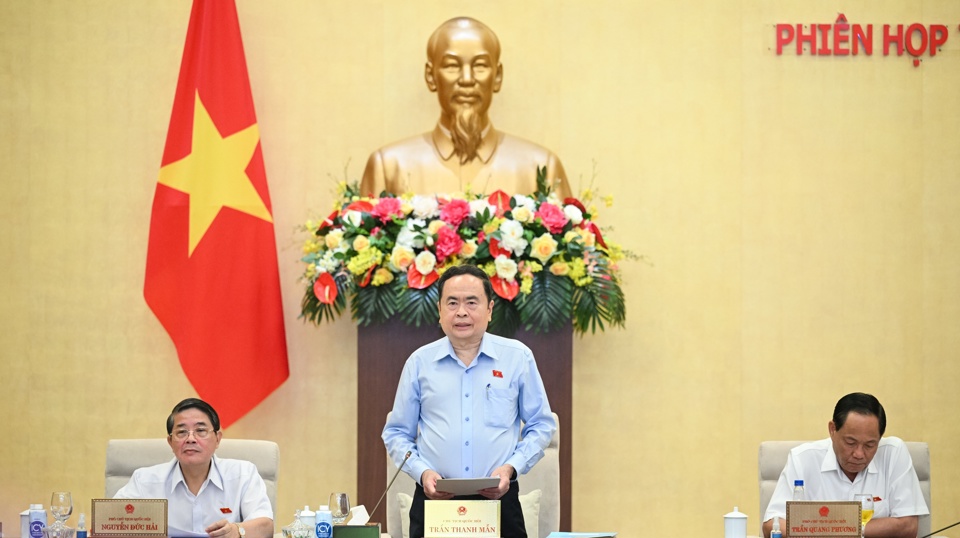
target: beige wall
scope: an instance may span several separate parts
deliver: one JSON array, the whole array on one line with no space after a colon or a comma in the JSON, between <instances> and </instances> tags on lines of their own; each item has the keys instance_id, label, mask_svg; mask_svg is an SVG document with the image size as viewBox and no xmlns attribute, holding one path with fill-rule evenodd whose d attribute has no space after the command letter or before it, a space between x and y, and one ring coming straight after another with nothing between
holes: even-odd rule
<instances>
[{"instance_id":1,"label":"beige wall","mask_svg":"<svg viewBox=\"0 0 960 538\"><path fill-rule=\"evenodd\" d=\"M889 409L889 434L931 443L935 529L960 517L960 430L953 413L960 403L960 115L960 4L951 0L826 2L821 0L667 1L283 1L237 0L275 215L292 378L225 435L277 440L282 452L278 525L289 523L297 506L318 504L334 488L355 492L356 332L349 319L317 328L298 321L300 221L330 209L335 178L358 178L368 152L385 142L432 127L438 108L421 80L424 42L434 27L451 15L472 14L494 27L504 45L505 83L492 112L498 126L557 150L578 187L586 187L596 168L596 184L617 203L601 215L612 237L648 260L624 265L629 327L575 341L573 481L574 529L621 531L621 535L722 532L722 515L738 505L758 528L756 449L760 439L821 438L836 398L855 389L876 393ZM141 297L150 206L166 132L190 8L189 0L4 1L0 1L0 202L2 269L0 413L0 518L9 534L18 535L16 513L32 502L48 503L53 488L69 488L82 506L102 492L106 439L159 435L171 404L194 393L180 371L172 345ZM839 10L855 23L943 23L954 33L941 52L915 69L907 58L889 57L830 58L774 54L774 23L831 23Z\"/></svg>"}]
</instances>

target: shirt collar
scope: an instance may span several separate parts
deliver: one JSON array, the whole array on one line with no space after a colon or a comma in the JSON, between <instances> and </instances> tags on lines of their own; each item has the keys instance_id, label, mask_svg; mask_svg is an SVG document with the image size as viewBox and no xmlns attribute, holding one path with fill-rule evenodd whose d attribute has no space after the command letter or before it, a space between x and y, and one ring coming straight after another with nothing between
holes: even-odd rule
<instances>
[{"instance_id":1,"label":"shirt collar","mask_svg":"<svg viewBox=\"0 0 960 538\"><path fill-rule=\"evenodd\" d=\"M821 472L836 472L843 478L847 479L846 475L840 466L837 456L833 448L832 440L828 437L827 442L828 448L821 465ZM866 470L867 474L875 474L879 472L876 465L876 456L870 462ZM862 472L857 475L854 481L860 478L863 473Z\"/></svg>"},{"instance_id":2,"label":"shirt collar","mask_svg":"<svg viewBox=\"0 0 960 538\"><path fill-rule=\"evenodd\" d=\"M222 476L219 470L218 462L219 458L215 454L211 461L211 466L204 484L199 491L203 491L208 481L222 491L224 490ZM185 489L187 485L178 462L175 457L173 461L173 470L169 493L173 494L178 484L182 483Z\"/></svg>"},{"instance_id":3,"label":"shirt collar","mask_svg":"<svg viewBox=\"0 0 960 538\"><path fill-rule=\"evenodd\" d=\"M484 356L494 360L498 360L495 352L496 350L491 338L488 338L486 332L482 338L477 358L471 363L471 367L479 361L477 360ZM433 358L434 361L439 361L448 357L454 360L458 360L456 354L448 337L444 337L444 341L445 345L438 346L437 352Z\"/></svg>"},{"instance_id":4,"label":"shirt collar","mask_svg":"<svg viewBox=\"0 0 960 538\"><path fill-rule=\"evenodd\" d=\"M432 134L432 140L438 152L444 161L450 160L454 156L455 149L450 131L438 122ZM498 132L493 128L492 123L488 123L481 135L481 142L477 150L477 154L479 158L484 164L488 163L497 147L499 138Z\"/></svg>"}]
</instances>

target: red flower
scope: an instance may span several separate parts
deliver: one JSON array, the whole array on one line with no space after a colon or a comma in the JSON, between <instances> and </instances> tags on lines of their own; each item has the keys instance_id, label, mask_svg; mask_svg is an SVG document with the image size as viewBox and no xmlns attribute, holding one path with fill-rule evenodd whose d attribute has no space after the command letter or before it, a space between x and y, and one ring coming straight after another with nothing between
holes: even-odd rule
<instances>
[{"instance_id":1,"label":"red flower","mask_svg":"<svg viewBox=\"0 0 960 538\"><path fill-rule=\"evenodd\" d=\"M333 304L337 297L338 292L335 280L329 273L324 272L318 277L313 286L313 293L321 303L328 304Z\"/></svg>"},{"instance_id":2,"label":"red flower","mask_svg":"<svg viewBox=\"0 0 960 538\"><path fill-rule=\"evenodd\" d=\"M494 291L497 295L506 300L511 301L519 294L519 284L515 279L513 280L507 281L496 275L491 278L491 283Z\"/></svg>"},{"instance_id":3,"label":"red flower","mask_svg":"<svg viewBox=\"0 0 960 538\"><path fill-rule=\"evenodd\" d=\"M330 228L334 225L334 221L338 216L338 211L333 211L321 224L318 229L316 233L318 235L322 235Z\"/></svg>"},{"instance_id":4,"label":"red flower","mask_svg":"<svg viewBox=\"0 0 960 538\"><path fill-rule=\"evenodd\" d=\"M580 226L587 229L594 234L597 244L604 248L607 248L607 246L603 239L599 228L591 221L584 221Z\"/></svg>"},{"instance_id":5,"label":"red flower","mask_svg":"<svg viewBox=\"0 0 960 538\"><path fill-rule=\"evenodd\" d=\"M491 237L488 246L491 257L495 258L500 255L503 255L509 258L512 256L512 251L499 248L500 243L498 239Z\"/></svg>"},{"instance_id":6,"label":"red flower","mask_svg":"<svg viewBox=\"0 0 960 538\"><path fill-rule=\"evenodd\" d=\"M510 201L511 197L501 190L498 190L489 195L488 200L489 203L497 208L497 216L501 216L506 212L510 210Z\"/></svg>"},{"instance_id":7,"label":"red flower","mask_svg":"<svg viewBox=\"0 0 960 538\"><path fill-rule=\"evenodd\" d=\"M454 199L444 205L441 209L440 219L451 225L455 230L459 225L470 213L470 209L469 205L465 200L459 199Z\"/></svg>"},{"instance_id":8,"label":"red flower","mask_svg":"<svg viewBox=\"0 0 960 538\"><path fill-rule=\"evenodd\" d=\"M351 203L342 210L344 214L348 211L352 210L361 212L365 212L369 213L373 210L373 206L369 201L359 200Z\"/></svg>"},{"instance_id":9,"label":"red flower","mask_svg":"<svg viewBox=\"0 0 960 538\"><path fill-rule=\"evenodd\" d=\"M438 263L442 263L448 256L456 254L460 252L464 243L455 230L449 226L444 226L438 230L438 235L436 243L436 255Z\"/></svg>"},{"instance_id":10,"label":"red flower","mask_svg":"<svg viewBox=\"0 0 960 538\"><path fill-rule=\"evenodd\" d=\"M394 216L398 217L402 217L401 201L399 199L387 197L379 199L377 205L370 211L372 215L378 218L381 222L386 223L390 221Z\"/></svg>"},{"instance_id":11,"label":"red flower","mask_svg":"<svg viewBox=\"0 0 960 538\"><path fill-rule=\"evenodd\" d=\"M540 218L544 225L547 227L551 234L557 234L561 232L568 221L567 217L560 208L555 205L544 202L539 208L535 215Z\"/></svg>"},{"instance_id":12,"label":"red flower","mask_svg":"<svg viewBox=\"0 0 960 538\"><path fill-rule=\"evenodd\" d=\"M363 280L359 284L360 287L366 287L370 282L372 278L373 273L376 267L377 266L371 266L364 276Z\"/></svg>"},{"instance_id":13,"label":"red flower","mask_svg":"<svg viewBox=\"0 0 960 538\"><path fill-rule=\"evenodd\" d=\"M436 270L426 275L421 274L416 268L416 264L411 263L408 269L407 278L408 282L407 284L409 288L416 289L423 289L427 288L440 278Z\"/></svg>"}]
</instances>

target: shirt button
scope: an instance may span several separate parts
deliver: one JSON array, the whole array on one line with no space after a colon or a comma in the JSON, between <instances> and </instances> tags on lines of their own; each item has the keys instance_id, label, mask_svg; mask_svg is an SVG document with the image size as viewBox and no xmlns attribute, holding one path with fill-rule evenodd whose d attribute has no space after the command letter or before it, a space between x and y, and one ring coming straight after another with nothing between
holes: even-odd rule
<instances>
[{"instance_id":1,"label":"shirt button","mask_svg":"<svg viewBox=\"0 0 960 538\"><path fill-rule=\"evenodd\" d=\"M468 393L464 395L466 396L465 397L469 398L470 394Z\"/></svg>"},{"instance_id":2,"label":"shirt button","mask_svg":"<svg viewBox=\"0 0 960 538\"><path fill-rule=\"evenodd\" d=\"M465 471L469 472L470 468L468 466L467 468L466 466Z\"/></svg>"},{"instance_id":3,"label":"shirt button","mask_svg":"<svg viewBox=\"0 0 960 538\"><path fill-rule=\"evenodd\" d=\"M467 440L465 443L466 446L469 446L470 444L469 440L468 442Z\"/></svg>"},{"instance_id":4,"label":"shirt button","mask_svg":"<svg viewBox=\"0 0 960 538\"><path fill-rule=\"evenodd\" d=\"M470 418L468 417L466 417L465 421L468 422L470 421Z\"/></svg>"}]
</instances>

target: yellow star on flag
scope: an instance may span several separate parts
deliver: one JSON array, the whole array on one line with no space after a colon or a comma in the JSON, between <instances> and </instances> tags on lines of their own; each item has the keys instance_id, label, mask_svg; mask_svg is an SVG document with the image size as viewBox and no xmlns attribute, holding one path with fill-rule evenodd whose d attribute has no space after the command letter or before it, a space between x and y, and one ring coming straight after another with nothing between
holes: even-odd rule
<instances>
[{"instance_id":1,"label":"yellow star on flag","mask_svg":"<svg viewBox=\"0 0 960 538\"><path fill-rule=\"evenodd\" d=\"M189 195L189 254L190 256L222 208L229 207L272 223L272 216L245 171L259 143L259 131L256 123L227 137L221 135L197 93L195 100L191 153L182 159L161 167L158 182Z\"/></svg>"}]
</instances>

